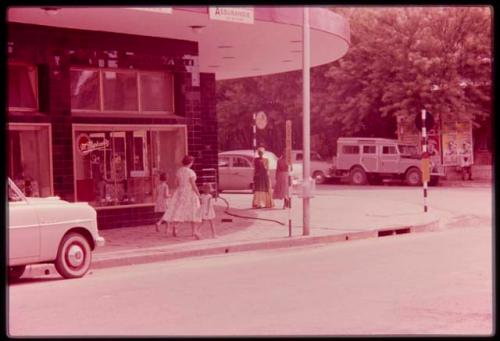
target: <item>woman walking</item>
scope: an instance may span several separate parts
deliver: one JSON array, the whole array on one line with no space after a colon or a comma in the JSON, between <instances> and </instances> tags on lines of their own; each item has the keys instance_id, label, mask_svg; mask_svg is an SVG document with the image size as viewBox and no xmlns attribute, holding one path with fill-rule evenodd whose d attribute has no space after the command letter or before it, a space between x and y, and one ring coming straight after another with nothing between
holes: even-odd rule
<instances>
[{"instance_id":1,"label":"woman walking","mask_svg":"<svg viewBox=\"0 0 500 341\"><path fill-rule=\"evenodd\" d=\"M271 187L269 175L269 160L263 157L264 153L263 148L259 148L258 153L258 157L254 159L254 191L253 202L252 204L253 208L272 208L274 205L271 194Z\"/></svg>"},{"instance_id":2,"label":"woman walking","mask_svg":"<svg viewBox=\"0 0 500 341\"><path fill-rule=\"evenodd\" d=\"M287 208L290 204L289 183L289 166L286 159L286 151L284 151L280 157L277 162L276 177L276 181L273 193L273 199L278 199L283 200L283 209Z\"/></svg>"},{"instance_id":3,"label":"woman walking","mask_svg":"<svg viewBox=\"0 0 500 341\"><path fill-rule=\"evenodd\" d=\"M167 222L167 233L168 231L168 225L172 225L173 229L173 236L176 237L176 228L178 223L189 222L192 228L192 234L196 239L200 239L200 236L198 232L197 223L201 223L200 200L200 194L196 185L196 173L191 169L194 159L192 156L186 155L182 161L183 166L177 170L176 175L177 187L173 193L169 204L162 219Z\"/></svg>"}]
</instances>

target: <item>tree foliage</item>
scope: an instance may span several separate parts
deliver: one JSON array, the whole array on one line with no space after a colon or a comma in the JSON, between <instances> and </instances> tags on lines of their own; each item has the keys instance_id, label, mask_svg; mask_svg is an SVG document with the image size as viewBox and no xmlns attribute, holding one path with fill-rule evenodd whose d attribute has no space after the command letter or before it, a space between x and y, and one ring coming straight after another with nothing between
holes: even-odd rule
<instances>
[{"instance_id":1,"label":"tree foliage","mask_svg":"<svg viewBox=\"0 0 500 341\"><path fill-rule=\"evenodd\" d=\"M396 117L414 117L423 107L438 115L444 115L458 119L470 119L479 123L483 117L491 115L491 37L492 15L490 7L375 7L355 8L341 7L332 9L347 17L351 27L351 45L348 52L337 62L311 69L311 133L316 136L317 147L325 154L331 153L334 140L339 136L365 136L396 137ZM271 150L278 151L282 148L284 140L284 121L292 118L294 130L294 148L300 148L302 144L302 75L300 71L275 75L218 82L217 95L217 108L220 128L219 135L221 149L252 148L252 113L263 109L269 116L269 128L260 132L259 140Z\"/></svg>"}]
</instances>

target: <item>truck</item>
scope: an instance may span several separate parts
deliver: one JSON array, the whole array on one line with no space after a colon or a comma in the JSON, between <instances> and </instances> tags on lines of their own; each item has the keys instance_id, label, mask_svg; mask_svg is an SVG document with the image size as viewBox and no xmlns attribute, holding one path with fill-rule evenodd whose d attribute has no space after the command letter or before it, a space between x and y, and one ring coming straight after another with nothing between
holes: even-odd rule
<instances>
[{"instance_id":1,"label":"truck","mask_svg":"<svg viewBox=\"0 0 500 341\"><path fill-rule=\"evenodd\" d=\"M422 158L417 145L402 143L395 139L381 138L351 137L340 137L337 141L337 155L333 157L333 165L330 170L330 176L334 178L347 178L351 184L356 185L375 184L380 183L385 179L394 179L401 180L411 186L416 186L422 184ZM440 178L445 176L444 166L433 161L429 162L430 185L437 185Z\"/></svg>"}]
</instances>

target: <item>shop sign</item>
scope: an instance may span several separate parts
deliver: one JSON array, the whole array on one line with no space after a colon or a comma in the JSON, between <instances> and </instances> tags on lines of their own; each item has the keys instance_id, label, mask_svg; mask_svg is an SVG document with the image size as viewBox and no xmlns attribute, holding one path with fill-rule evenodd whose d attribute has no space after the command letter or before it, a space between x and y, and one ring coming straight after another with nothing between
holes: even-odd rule
<instances>
[{"instance_id":1,"label":"shop sign","mask_svg":"<svg viewBox=\"0 0 500 341\"><path fill-rule=\"evenodd\" d=\"M165 14L171 14L172 12L172 7L130 7L129 9L135 10L139 10L153 12Z\"/></svg>"},{"instance_id":2,"label":"shop sign","mask_svg":"<svg viewBox=\"0 0 500 341\"><path fill-rule=\"evenodd\" d=\"M251 8L245 7L209 7L209 15L210 19L215 20L252 24L254 23L254 9L250 7Z\"/></svg>"},{"instance_id":3,"label":"shop sign","mask_svg":"<svg viewBox=\"0 0 500 341\"><path fill-rule=\"evenodd\" d=\"M104 139L101 141L96 142L92 141L88 135L89 134L81 133L83 134L79 134L76 140L77 148L80 153L85 156L94 151L100 150L104 150L105 148L109 147L109 140Z\"/></svg>"}]
</instances>

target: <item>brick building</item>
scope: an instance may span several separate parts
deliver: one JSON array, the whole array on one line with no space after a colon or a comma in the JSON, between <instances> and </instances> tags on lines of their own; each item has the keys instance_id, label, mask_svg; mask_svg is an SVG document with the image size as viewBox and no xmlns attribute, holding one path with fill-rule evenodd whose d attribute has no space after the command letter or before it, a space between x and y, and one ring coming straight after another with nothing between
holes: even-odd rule
<instances>
[{"instance_id":1,"label":"brick building","mask_svg":"<svg viewBox=\"0 0 500 341\"><path fill-rule=\"evenodd\" d=\"M277 43L283 33L301 33L297 26L301 19L296 9L259 8L228 12L210 12L206 7L178 8L58 8L10 7L8 12L7 39L8 96L7 101L7 173L27 195L36 196L56 195L67 201L86 201L97 209L99 228L111 228L153 223L156 219L154 214L155 190L161 172L166 174L172 187L175 173L184 154L194 155L198 184L206 181L204 170L217 168L217 125L215 99L215 79L242 77L299 69L301 65L298 60L288 59L273 49L297 45L288 35L281 45ZM312 66L335 60L346 52L349 39L348 25L342 17L318 8L311 16L311 32L319 37L315 44L326 46L312 60ZM247 42L262 36L262 32L270 32L263 40L262 53L251 55L254 47ZM251 22L241 23L231 22L231 17L243 13L247 21L251 14ZM208 33L204 36L197 34L205 27ZM269 24L280 28L271 33Z\"/></svg>"}]
</instances>

